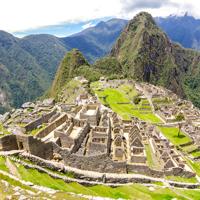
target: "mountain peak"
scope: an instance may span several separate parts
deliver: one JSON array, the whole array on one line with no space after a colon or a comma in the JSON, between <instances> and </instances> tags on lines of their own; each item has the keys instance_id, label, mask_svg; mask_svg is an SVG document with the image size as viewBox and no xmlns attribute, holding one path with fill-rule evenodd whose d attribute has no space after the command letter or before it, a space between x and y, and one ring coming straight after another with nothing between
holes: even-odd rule
<instances>
[{"instance_id":1,"label":"mountain peak","mask_svg":"<svg viewBox=\"0 0 200 200\"><path fill-rule=\"evenodd\" d=\"M75 76L75 70L84 65L89 66L88 62L86 60L81 52L77 49L73 49L66 54L61 62L56 74L55 78L53 82L52 87L50 92L52 96L56 96L63 87L64 86L65 86L68 81Z\"/></svg>"}]
</instances>

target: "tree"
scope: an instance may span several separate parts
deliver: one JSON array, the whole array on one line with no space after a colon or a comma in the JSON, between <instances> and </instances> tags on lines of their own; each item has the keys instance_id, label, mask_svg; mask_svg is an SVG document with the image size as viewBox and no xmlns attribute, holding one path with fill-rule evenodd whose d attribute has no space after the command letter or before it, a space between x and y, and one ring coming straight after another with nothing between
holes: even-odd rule
<instances>
[{"instance_id":1,"label":"tree","mask_svg":"<svg viewBox=\"0 0 200 200\"><path fill-rule=\"evenodd\" d=\"M181 127L182 129L182 124L180 122L178 125L178 130L179 128L178 133L178 137L180 137Z\"/></svg>"},{"instance_id":2,"label":"tree","mask_svg":"<svg viewBox=\"0 0 200 200\"><path fill-rule=\"evenodd\" d=\"M133 100L134 104L136 105L140 103L141 99L139 96L135 96Z\"/></svg>"}]
</instances>

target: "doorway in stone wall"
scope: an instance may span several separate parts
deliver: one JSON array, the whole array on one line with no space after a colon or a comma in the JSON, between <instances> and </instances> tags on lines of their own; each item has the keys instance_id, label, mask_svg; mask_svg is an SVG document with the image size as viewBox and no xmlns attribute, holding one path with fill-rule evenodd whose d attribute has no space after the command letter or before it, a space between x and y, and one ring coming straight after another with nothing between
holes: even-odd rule
<instances>
[{"instance_id":1,"label":"doorway in stone wall","mask_svg":"<svg viewBox=\"0 0 200 200\"><path fill-rule=\"evenodd\" d=\"M24 149L23 142L18 142L18 146L19 150L23 150Z\"/></svg>"}]
</instances>

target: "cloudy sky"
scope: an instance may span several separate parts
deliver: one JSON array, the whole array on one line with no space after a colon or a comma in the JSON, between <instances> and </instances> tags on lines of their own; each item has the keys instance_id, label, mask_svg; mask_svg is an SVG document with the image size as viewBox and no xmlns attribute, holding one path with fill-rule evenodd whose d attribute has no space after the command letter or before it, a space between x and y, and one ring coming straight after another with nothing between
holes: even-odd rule
<instances>
[{"instance_id":1,"label":"cloudy sky","mask_svg":"<svg viewBox=\"0 0 200 200\"><path fill-rule=\"evenodd\" d=\"M92 26L99 22L99 21L115 17L129 19L133 17L137 13L142 10L150 12L154 16L167 16L171 14L177 14L188 11L188 13L200 19L200 2L197 0L0 0L0 29L17 34L29 32L37 33L38 30L49 30L49 26L55 28L57 31L61 27L57 25L64 25L69 27L66 30L66 34L70 34L79 31L84 28Z\"/></svg>"}]
</instances>

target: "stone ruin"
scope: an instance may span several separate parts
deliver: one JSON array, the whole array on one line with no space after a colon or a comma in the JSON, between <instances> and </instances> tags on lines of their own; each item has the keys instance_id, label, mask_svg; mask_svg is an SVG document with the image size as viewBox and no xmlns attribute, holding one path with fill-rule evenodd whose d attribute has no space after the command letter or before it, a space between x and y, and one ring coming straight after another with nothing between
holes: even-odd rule
<instances>
[{"instance_id":1,"label":"stone ruin","mask_svg":"<svg viewBox=\"0 0 200 200\"><path fill-rule=\"evenodd\" d=\"M122 120L120 116L98 103L97 99L83 94L78 100L84 99L81 104L72 104L56 103L51 99L42 102L28 103L24 104L21 108L12 113L10 117L6 120L4 124L12 133L0 138L0 151L22 150L28 153L48 160L52 160L64 163L66 165L86 170L90 170L102 172L125 173L137 172L154 176L158 173L172 175L178 168L180 173L192 173L183 160L181 156L175 149L173 145L152 125L135 118L128 120ZM146 148L147 144L158 159L160 167L160 171L150 168L148 164ZM168 94L168 91L157 91L156 95ZM151 92L149 85L147 85L146 92ZM18 127L19 131L16 132L14 128ZM105 84L111 84L107 80ZM141 85L137 87L141 89ZM38 132L34 133L36 129Z\"/></svg>"}]
</instances>

